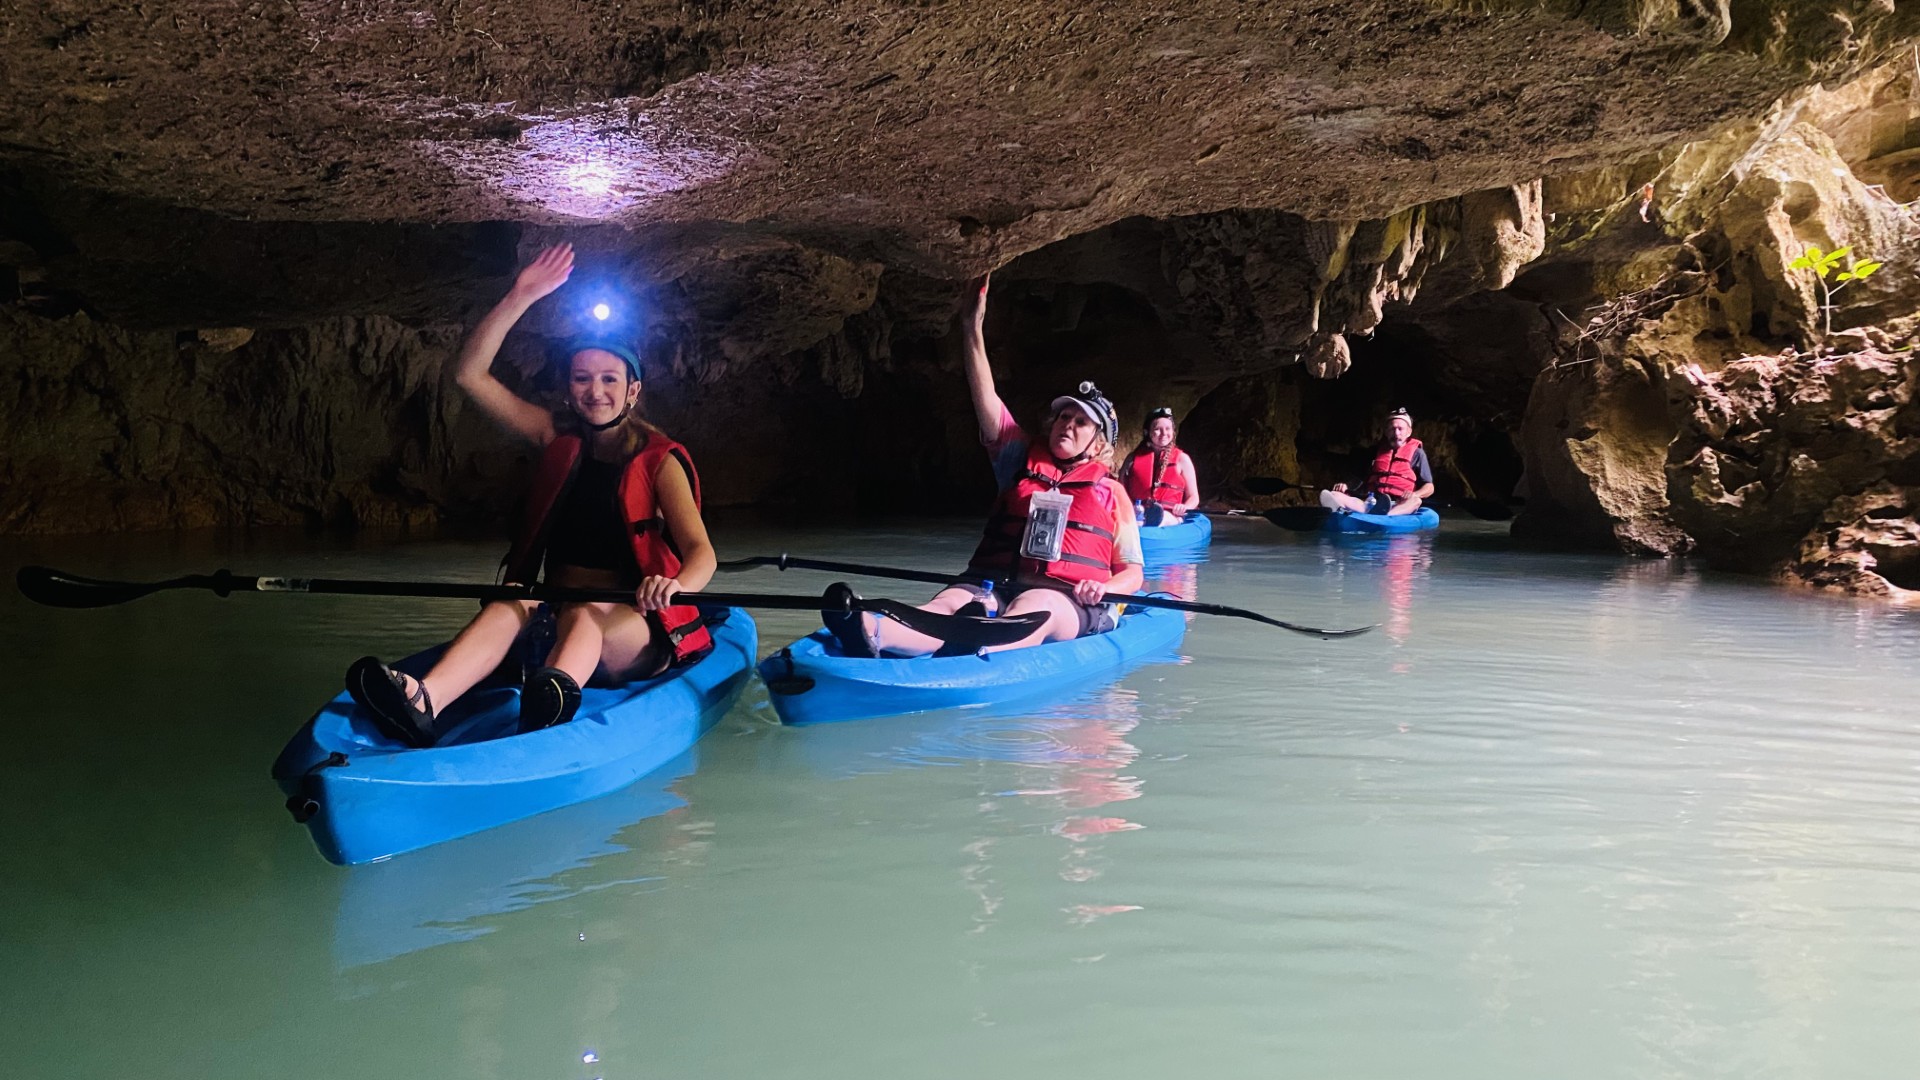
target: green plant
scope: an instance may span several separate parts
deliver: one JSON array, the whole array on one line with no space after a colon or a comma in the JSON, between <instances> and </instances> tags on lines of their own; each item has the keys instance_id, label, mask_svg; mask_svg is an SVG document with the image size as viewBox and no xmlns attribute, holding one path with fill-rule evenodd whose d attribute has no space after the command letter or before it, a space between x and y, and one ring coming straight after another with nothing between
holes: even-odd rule
<instances>
[{"instance_id":1,"label":"green plant","mask_svg":"<svg viewBox=\"0 0 1920 1080\"><path fill-rule=\"evenodd\" d=\"M1788 269L1802 269L1814 271L1822 296L1820 307L1822 318L1821 340L1832 333L1833 296L1847 285L1866 278L1879 269L1884 263L1870 259L1856 262L1852 257L1852 246L1844 246L1831 252L1823 253L1819 247L1809 245L1805 252L1788 264ZM1840 268L1844 259L1845 269Z\"/></svg>"}]
</instances>

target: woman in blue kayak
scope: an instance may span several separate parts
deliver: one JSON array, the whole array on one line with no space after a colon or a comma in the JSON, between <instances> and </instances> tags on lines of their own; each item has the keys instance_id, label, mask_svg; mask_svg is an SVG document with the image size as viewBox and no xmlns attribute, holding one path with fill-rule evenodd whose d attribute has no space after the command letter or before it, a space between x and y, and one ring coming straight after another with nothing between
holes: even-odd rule
<instances>
[{"instance_id":1,"label":"woman in blue kayak","mask_svg":"<svg viewBox=\"0 0 1920 1080\"><path fill-rule=\"evenodd\" d=\"M1045 611L1049 617L1031 636L1001 648L1021 648L1110 630L1115 619L1103 596L1136 591L1144 580L1137 524L1125 489L1108 474L1117 427L1113 405L1089 382L1051 402L1042 441L1034 442L1018 425L996 391L982 336L989 283L982 277L963 327L966 375L982 442L991 457L1000 492L980 543L961 579L922 607L945 614L974 612L1011 615ZM826 612L825 621L848 656L916 656L936 652L945 643L870 613ZM1010 583L994 589L976 583L990 581Z\"/></svg>"},{"instance_id":2,"label":"woman in blue kayak","mask_svg":"<svg viewBox=\"0 0 1920 1080\"><path fill-rule=\"evenodd\" d=\"M1349 493L1344 482L1320 493L1319 500L1322 506L1338 511L1388 516L1414 514L1434 492L1431 467L1421 442L1412 437L1412 419L1406 408L1398 408L1389 415L1389 435L1376 448L1368 479L1362 486L1363 498Z\"/></svg>"},{"instance_id":3,"label":"woman in blue kayak","mask_svg":"<svg viewBox=\"0 0 1920 1080\"><path fill-rule=\"evenodd\" d=\"M520 272L513 287L476 327L456 360L455 380L481 411L511 435L543 449L519 531L505 561L505 581L532 584L545 568L545 582L562 587L633 589L634 603L560 604L555 612L554 643L542 666L526 677L521 696L520 730L529 731L569 721L580 702L580 687L592 679L613 683L656 675L677 664L691 663L711 650L711 640L697 608L671 603L675 593L704 588L716 568L715 555L700 514L697 475L684 448L642 418L639 360L630 345L610 339L577 340L567 350L566 408L557 414L516 395L489 372L506 335L528 309L567 281L573 266L572 248L565 244L547 248ZM433 745L437 707L449 704L496 671L533 620L540 605L529 601L499 601L486 604L424 677L417 680L366 656L348 669L348 692L390 736L412 746Z\"/></svg>"},{"instance_id":4,"label":"woman in blue kayak","mask_svg":"<svg viewBox=\"0 0 1920 1080\"><path fill-rule=\"evenodd\" d=\"M1171 408L1161 407L1150 411L1144 424L1142 441L1126 458L1119 471L1120 478L1133 502L1141 508L1141 523L1150 526L1178 524L1199 505L1200 497L1192 458L1176 445L1176 427Z\"/></svg>"}]
</instances>

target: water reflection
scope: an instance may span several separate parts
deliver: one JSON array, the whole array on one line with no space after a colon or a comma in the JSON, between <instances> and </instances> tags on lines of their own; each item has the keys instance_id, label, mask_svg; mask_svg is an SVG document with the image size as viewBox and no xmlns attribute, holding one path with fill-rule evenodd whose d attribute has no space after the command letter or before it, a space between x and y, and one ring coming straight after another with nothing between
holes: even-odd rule
<instances>
[{"instance_id":1,"label":"water reflection","mask_svg":"<svg viewBox=\"0 0 1920 1080\"><path fill-rule=\"evenodd\" d=\"M1165 592L1176 598L1191 601L1198 599L1198 564L1184 563L1158 568L1148 575L1150 588L1154 591Z\"/></svg>"},{"instance_id":2,"label":"water reflection","mask_svg":"<svg viewBox=\"0 0 1920 1080\"><path fill-rule=\"evenodd\" d=\"M1417 590L1429 576L1433 560L1433 533L1377 536L1362 534L1329 534L1323 538L1323 559L1342 563L1379 566L1381 583L1380 594L1387 612L1381 624L1382 630L1396 647L1404 646L1412 635ZM1406 659L1396 659L1391 670L1400 675L1410 670Z\"/></svg>"},{"instance_id":3,"label":"water reflection","mask_svg":"<svg viewBox=\"0 0 1920 1080\"><path fill-rule=\"evenodd\" d=\"M379 962L438 945L472 940L495 930L496 917L611 886L645 881L585 872L595 863L628 850L619 835L633 824L686 807L687 801L673 786L694 772L698 761L697 747L619 792L376 863L341 869L341 891L332 944L337 969L344 970ZM700 843L700 825L676 834L683 842Z\"/></svg>"},{"instance_id":4,"label":"water reflection","mask_svg":"<svg viewBox=\"0 0 1920 1080\"><path fill-rule=\"evenodd\" d=\"M1054 706L945 711L791 730L779 750L800 755L816 771L836 779L850 779L906 770L963 768L989 761L1021 767L1017 786L983 790L977 810L986 831L961 848L967 859L960 872L963 888L974 895L974 933L990 928L1005 899L995 862L1005 844L1021 845L1034 826L1007 827L1010 818L1027 820L1038 807L1044 832L1064 842L1056 874L1067 883L1091 883L1104 873L1103 842L1108 835L1139 830L1146 826L1119 814L1093 812L1142 797L1141 779L1128 773L1140 752L1127 736L1140 724L1141 706L1137 691L1110 684ZM1074 905L1064 910L1070 922L1082 922L1138 907L1131 905Z\"/></svg>"}]
</instances>

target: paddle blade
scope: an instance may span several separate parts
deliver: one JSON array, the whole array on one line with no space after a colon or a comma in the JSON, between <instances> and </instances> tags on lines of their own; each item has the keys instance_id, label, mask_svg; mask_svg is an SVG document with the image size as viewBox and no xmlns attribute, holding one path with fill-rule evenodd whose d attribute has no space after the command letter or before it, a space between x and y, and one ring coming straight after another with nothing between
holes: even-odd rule
<instances>
[{"instance_id":1,"label":"paddle blade","mask_svg":"<svg viewBox=\"0 0 1920 1080\"><path fill-rule=\"evenodd\" d=\"M1045 612L1033 612L994 618L966 615L952 615L929 612L897 601L877 599L858 601L861 607L892 619L917 632L946 642L949 648L970 653L982 648L1009 645L1027 638L1042 627L1050 616Z\"/></svg>"},{"instance_id":2,"label":"paddle blade","mask_svg":"<svg viewBox=\"0 0 1920 1080\"><path fill-rule=\"evenodd\" d=\"M1376 628L1374 624L1348 629L1329 629L1305 626L1270 619L1265 621L1281 628L1305 635L1328 639L1351 637L1367 633Z\"/></svg>"},{"instance_id":3,"label":"paddle blade","mask_svg":"<svg viewBox=\"0 0 1920 1080\"><path fill-rule=\"evenodd\" d=\"M1263 511L1261 515L1280 527L1296 531L1316 531L1323 526L1332 511L1324 507L1282 507Z\"/></svg>"},{"instance_id":4,"label":"paddle blade","mask_svg":"<svg viewBox=\"0 0 1920 1080\"><path fill-rule=\"evenodd\" d=\"M44 566L24 566L16 573L16 584L20 592L30 600L46 606L69 608L95 608L117 605L143 596L157 589L152 585L100 580L73 575Z\"/></svg>"},{"instance_id":5,"label":"paddle blade","mask_svg":"<svg viewBox=\"0 0 1920 1080\"><path fill-rule=\"evenodd\" d=\"M1274 495L1286 490L1298 488L1302 486L1277 477L1249 477L1242 480L1242 486L1255 495Z\"/></svg>"}]
</instances>

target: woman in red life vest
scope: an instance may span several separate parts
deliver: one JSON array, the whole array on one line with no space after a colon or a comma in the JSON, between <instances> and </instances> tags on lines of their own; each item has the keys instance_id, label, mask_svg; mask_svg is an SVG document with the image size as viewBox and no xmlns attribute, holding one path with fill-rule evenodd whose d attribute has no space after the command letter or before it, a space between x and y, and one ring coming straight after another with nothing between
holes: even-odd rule
<instances>
[{"instance_id":1,"label":"woman in red life vest","mask_svg":"<svg viewBox=\"0 0 1920 1080\"><path fill-rule=\"evenodd\" d=\"M1141 522L1147 525L1176 524L1200 503L1197 478L1191 458L1175 444L1176 430L1171 408L1161 407L1150 411L1144 423L1142 441L1125 460L1120 470L1120 477L1130 497L1142 510Z\"/></svg>"},{"instance_id":2,"label":"woman in red life vest","mask_svg":"<svg viewBox=\"0 0 1920 1080\"><path fill-rule=\"evenodd\" d=\"M520 272L512 289L477 326L456 360L455 379L479 409L508 432L543 450L525 513L505 566L506 581L530 584L544 570L547 583L569 587L634 589L633 605L602 603L557 606L554 646L522 687L521 731L529 731L571 720L588 679L616 682L652 676L705 655L712 645L697 608L671 603L675 593L705 587L717 562L700 514L697 476L685 449L642 418L639 363L631 347L612 340L575 343L567 352L566 409L557 414L517 396L489 372L506 334L532 304L559 288L572 273L573 251L565 244L548 248ZM496 670L539 610L534 602L502 601L486 604L423 679L415 680L367 656L348 670L347 689L389 735L418 747L435 740L435 706L451 703Z\"/></svg>"},{"instance_id":3,"label":"woman in red life vest","mask_svg":"<svg viewBox=\"0 0 1920 1080\"><path fill-rule=\"evenodd\" d=\"M1111 403L1090 383L1052 400L1042 437L1036 441L1023 432L997 394L984 345L983 325L988 285L982 277L964 327L967 378L981 438L994 464L999 493L982 538L965 572L924 606L926 610L953 614L972 604L1004 615L1043 611L1051 617L1030 636L1004 648L1019 648L1111 630L1114 618L1102 597L1138 590L1143 580L1138 528L1125 489L1107 472L1118 427ZM849 656L914 656L936 652L944 643L876 615L826 611L825 621ZM990 591L979 583L990 580L1012 583Z\"/></svg>"},{"instance_id":4,"label":"woman in red life vest","mask_svg":"<svg viewBox=\"0 0 1920 1080\"><path fill-rule=\"evenodd\" d=\"M1377 447L1368 478L1361 488L1364 498L1347 493L1347 485L1341 483L1320 493L1320 505L1339 511L1385 515L1401 515L1414 513L1434 491L1430 464L1420 441L1412 437L1412 419L1403 407L1390 414L1390 432L1388 438Z\"/></svg>"}]
</instances>

